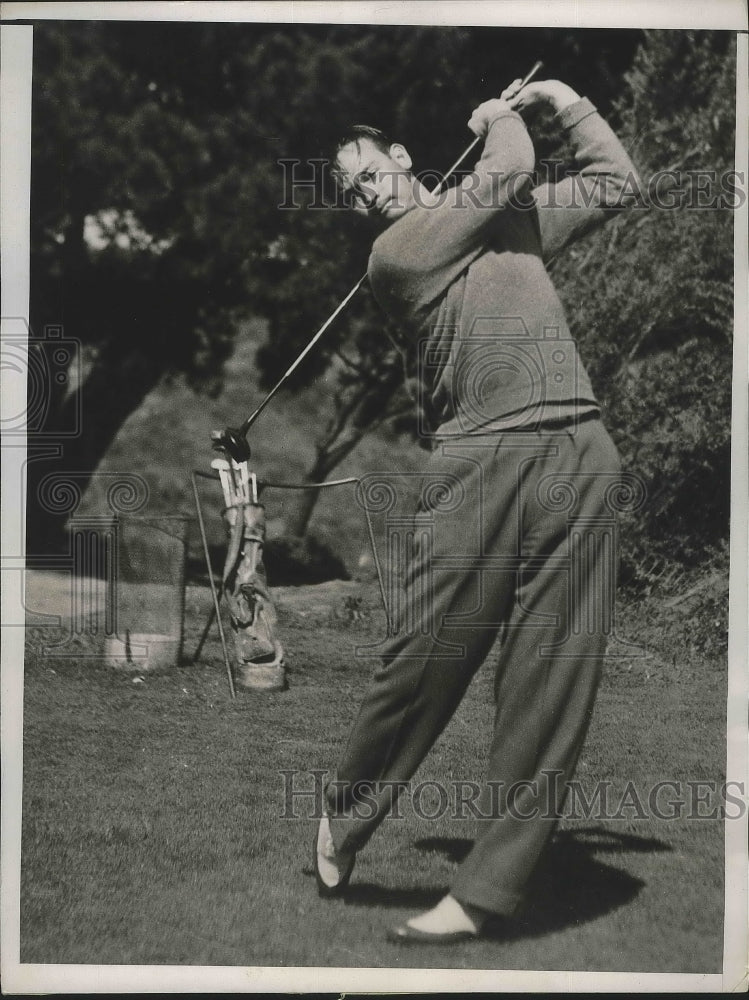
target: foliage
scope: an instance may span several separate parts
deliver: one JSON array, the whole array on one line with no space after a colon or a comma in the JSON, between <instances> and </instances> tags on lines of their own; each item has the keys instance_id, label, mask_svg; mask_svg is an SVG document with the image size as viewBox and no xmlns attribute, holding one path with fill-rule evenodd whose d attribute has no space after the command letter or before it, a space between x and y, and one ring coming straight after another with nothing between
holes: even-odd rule
<instances>
[{"instance_id":1,"label":"foliage","mask_svg":"<svg viewBox=\"0 0 749 1000\"><path fill-rule=\"evenodd\" d=\"M625 79L628 88L617 105L624 139L650 193L651 210L621 218L566 255L553 273L627 469L645 480L647 505L624 528L625 578L633 576L652 556L691 565L707 558L711 548L727 537L730 491L731 350L733 319L733 214L730 207L698 208L695 171L715 171L711 192L722 196L719 179L734 167L734 53L730 38L719 33L648 32ZM671 181L654 186L659 171L678 171Z\"/></svg>"},{"instance_id":2,"label":"foliage","mask_svg":"<svg viewBox=\"0 0 749 1000\"><path fill-rule=\"evenodd\" d=\"M73 26L52 23L36 30L33 123L32 220L32 326L39 334L46 323L64 323L67 333L83 341L94 366L148 364L163 372L185 371L203 383L229 351L231 312L245 301L235 262L246 252L246 242L232 217L237 201L247 200L251 182L242 165L247 164L250 124L243 112L226 119L227 97L222 90L201 89L193 68L212 56L221 64L220 37L188 25L181 47L169 47L166 25L118 24L115 28L91 22Z\"/></svg>"}]
</instances>

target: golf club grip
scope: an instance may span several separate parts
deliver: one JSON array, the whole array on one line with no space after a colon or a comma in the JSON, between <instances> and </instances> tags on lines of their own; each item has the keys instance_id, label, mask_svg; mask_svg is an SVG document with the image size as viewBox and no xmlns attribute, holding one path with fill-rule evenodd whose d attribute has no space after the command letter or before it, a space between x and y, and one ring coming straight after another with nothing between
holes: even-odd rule
<instances>
[{"instance_id":1,"label":"golf club grip","mask_svg":"<svg viewBox=\"0 0 749 1000\"><path fill-rule=\"evenodd\" d=\"M245 436L252 425L285 382L315 345L334 320L354 296L367 277L366 272L357 282L340 303L336 309L323 324L303 350L279 380L273 387L253 413L246 419L239 429L240 435ZM481 141L483 137L477 136L442 177L431 193L436 194L460 164ZM532 79L543 66L542 61L538 60L522 80L518 88L518 92Z\"/></svg>"}]
</instances>

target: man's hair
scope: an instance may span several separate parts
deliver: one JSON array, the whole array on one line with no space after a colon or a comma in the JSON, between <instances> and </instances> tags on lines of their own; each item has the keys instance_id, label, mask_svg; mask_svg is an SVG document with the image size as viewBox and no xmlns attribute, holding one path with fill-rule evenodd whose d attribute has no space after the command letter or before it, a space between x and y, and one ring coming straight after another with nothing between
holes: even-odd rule
<instances>
[{"instance_id":1,"label":"man's hair","mask_svg":"<svg viewBox=\"0 0 749 1000\"><path fill-rule=\"evenodd\" d=\"M381 152L388 153L392 144L391 140L379 129L366 125L351 125L342 133L333 148L333 154L330 167L332 175L337 184L341 184L344 179L344 173L338 166L337 160L339 152L345 147L352 144L356 146L357 152L361 152L359 144L362 139L369 139Z\"/></svg>"}]
</instances>

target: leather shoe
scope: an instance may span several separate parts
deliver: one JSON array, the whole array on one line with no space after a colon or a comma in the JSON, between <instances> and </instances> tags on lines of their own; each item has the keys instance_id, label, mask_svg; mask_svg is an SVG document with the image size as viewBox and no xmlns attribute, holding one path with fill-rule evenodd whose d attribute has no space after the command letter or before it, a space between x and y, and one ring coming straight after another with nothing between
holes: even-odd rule
<instances>
[{"instance_id":1,"label":"leather shoe","mask_svg":"<svg viewBox=\"0 0 749 1000\"><path fill-rule=\"evenodd\" d=\"M332 885L323 879L320 869L319 840L321 831L319 827L313 838L313 868L317 883L318 895L323 898L331 898L339 895L344 891L348 884L355 864L356 854L352 852L349 856L340 859L341 865L337 860L329 859L338 870L338 880ZM321 824L328 819L324 816Z\"/></svg>"}]
</instances>

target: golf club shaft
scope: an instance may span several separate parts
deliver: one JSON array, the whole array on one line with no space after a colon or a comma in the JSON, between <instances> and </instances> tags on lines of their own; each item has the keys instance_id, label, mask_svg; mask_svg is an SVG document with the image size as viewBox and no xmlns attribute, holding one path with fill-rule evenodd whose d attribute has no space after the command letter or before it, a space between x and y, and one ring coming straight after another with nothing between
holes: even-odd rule
<instances>
[{"instance_id":1,"label":"golf club shaft","mask_svg":"<svg viewBox=\"0 0 749 1000\"><path fill-rule=\"evenodd\" d=\"M458 167L470 154L482 140L483 136L477 136L452 165L438 183L431 194L438 194L445 183ZM521 81L517 89L516 93L523 89L538 72L543 66L542 61L538 60Z\"/></svg>"},{"instance_id":2,"label":"golf club shaft","mask_svg":"<svg viewBox=\"0 0 749 1000\"><path fill-rule=\"evenodd\" d=\"M217 621L221 644L230 692L233 701L236 697L235 688L220 611L220 598L213 577L209 548L196 480L195 472L191 476L191 481L206 565L213 602L214 613ZM220 589L223 597L223 582ZM201 638L201 646L205 639Z\"/></svg>"},{"instance_id":3,"label":"golf club shaft","mask_svg":"<svg viewBox=\"0 0 749 1000\"><path fill-rule=\"evenodd\" d=\"M255 410L240 427L240 434L244 437L254 422L285 382L297 368L323 335L331 324L357 292L367 277L366 272L358 281L324 323L292 364Z\"/></svg>"},{"instance_id":4,"label":"golf club shaft","mask_svg":"<svg viewBox=\"0 0 749 1000\"><path fill-rule=\"evenodd\" d=\"M256 409L245 421L239 429L240 435L245 436L252 425L275 395L320 339L335 319L339 315L356 293L367 278L366 272L357 282L334 311L323 324L296 359L270 391ZM439 193L444 184L477 145L482 141L483 137L477 136L442 177L432 192L434 194ZM542 61L537 61L522 80L518 88L518 92L529 82L543 66Z\"/></svg>"}]
</instances>

